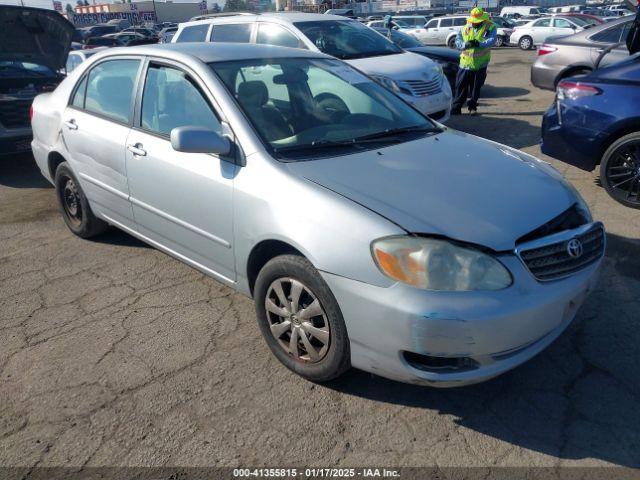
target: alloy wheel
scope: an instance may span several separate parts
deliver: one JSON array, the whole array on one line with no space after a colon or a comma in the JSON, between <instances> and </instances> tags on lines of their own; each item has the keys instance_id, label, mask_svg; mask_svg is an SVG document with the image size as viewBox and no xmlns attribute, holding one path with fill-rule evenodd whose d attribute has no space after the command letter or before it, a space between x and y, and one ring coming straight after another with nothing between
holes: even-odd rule
<instances>
[{"instance_id":1,"label":"alloy wheel","mask_svg":"<svg viewBox=\"0 0 640 480\"><path fill-rule=\"evenodd\" d=\"M640 206L640 141L632 141L620 146L613 154L606 167L606 181L613 196L635 206Z\"/></svg>"},{"instance_id":2,"label":"alloy wheel","mask_svg":"<svg viewBox=\"0 0 640 480\"><path fill-rule=\"evenodd\" d=\"M520 48L523 50L529 50L531 47L531 42L529 38L527 37L525 37L520 40Z\"/></svg>"},{"instance_id":3,"label":"alloy wheel","mask_svg":"<svg viewBox=\"0 0 640 480\"><path fill-rule=\"evenodd\" d=\"M282 348L294 359L306 363L316 363L322 360L328 352L331 338L329 323L325 311L317 298L309 288L301 282L293 278L283 277L272 282L268 289L265 299L265 307L271 332Z\"/></svg>"}]
</instances>

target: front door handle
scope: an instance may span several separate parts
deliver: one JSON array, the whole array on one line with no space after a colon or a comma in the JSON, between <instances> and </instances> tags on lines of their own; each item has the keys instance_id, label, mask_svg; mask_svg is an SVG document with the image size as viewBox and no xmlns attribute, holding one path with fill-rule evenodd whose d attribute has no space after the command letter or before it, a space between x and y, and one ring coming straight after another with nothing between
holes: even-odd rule
<instances>
[{"instance_id":1,"label":"front door handle","mask_svg":"<svg viewBox=\"0 0 640 480\"><path fill-rule=\"evenodd\" d=\"M70 119L72 120L65 121L64 124L68 129L73 130L77 130L78 128L78 127L74 119Z\"/></svg>"},{"instance_id":2,"label":"front door handle","mask_svg":"<svg viewBox=\"0 0 640 480\"><path fill-rule=\"evenodd\" d=\"M133 155L138 156L146 156L147 152L142 148L142 144L138 143L137 144L133 144L127 145L127 148Z\"/></svg>"}]
</instances>

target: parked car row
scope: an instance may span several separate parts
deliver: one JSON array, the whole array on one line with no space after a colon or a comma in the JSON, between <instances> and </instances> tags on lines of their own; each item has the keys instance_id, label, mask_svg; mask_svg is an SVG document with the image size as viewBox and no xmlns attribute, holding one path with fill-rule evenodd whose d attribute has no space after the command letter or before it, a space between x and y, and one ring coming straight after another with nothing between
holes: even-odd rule
<instances>
[{"instance_id":1,"label":"parked car row","mask_svg":"<svg viewBox=\"0 0 640 480\"><path fill-rule=\"evenodd\" d=\"M360 70L431 118L443 122L450 118L452 91L439 64L422 55L405 51L372 29L355 20L333 15L300 13L266 13L258 15L242 15L217 17L180 24L178 30L172 39L173 43L209 42L254 43L307 49L324 53L344 61ZM334 108L344 108L341 102L333 96L325 100L334 104Z\"/></svg>"}]
</instances>

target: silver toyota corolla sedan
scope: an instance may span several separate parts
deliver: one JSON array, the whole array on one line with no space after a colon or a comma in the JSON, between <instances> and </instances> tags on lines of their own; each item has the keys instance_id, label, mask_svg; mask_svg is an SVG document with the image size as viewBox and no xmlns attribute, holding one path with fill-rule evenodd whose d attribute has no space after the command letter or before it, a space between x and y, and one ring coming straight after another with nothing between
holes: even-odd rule
<instances>
[{"instance_id":1,"label":"silver toyota corolla sedan","mask_svg":"<svg viewBox=\"0 0 640 480\"><path fill-rule=\"evenodd\" d=\"M604 226L594 221L580 196L550 165L517 150L452 130L435 123L349 65L320 53L272 46L204 43L108 49L79 66L54 92L38 96L33 106L33 152L44 176L55 185L64 220L73 233L84 238L98 234L111 224L254 298L259 326L274 355L287 367L313 382L333 379L352 366L393 379L432 386L458 386L488 379L519 365L545 348L566 328L594 284L605 247Z\"/></svg>"}]
</instances>

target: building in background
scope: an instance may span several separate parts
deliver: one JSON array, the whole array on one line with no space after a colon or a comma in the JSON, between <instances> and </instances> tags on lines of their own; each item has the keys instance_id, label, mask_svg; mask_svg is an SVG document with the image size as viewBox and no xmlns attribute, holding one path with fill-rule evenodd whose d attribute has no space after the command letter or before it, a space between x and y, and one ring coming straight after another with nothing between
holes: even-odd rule
<instances>
[{"instance_id":1,"label":"building in background","mask_svg":"<svg viewBox=\"0 0 640 480\"><path fill-rule=\"evenodd\" d=\"M207 11L207 2L175 3L169 0L165 2L148 0L143 0L138 2L126 3L101 3L79 6L75 6L73 17L68 19L77 25L86 25L106 22L113 19L125 19L134 24L150 21L165 22L184 22Z\"/></svg>"}]
</instances>

